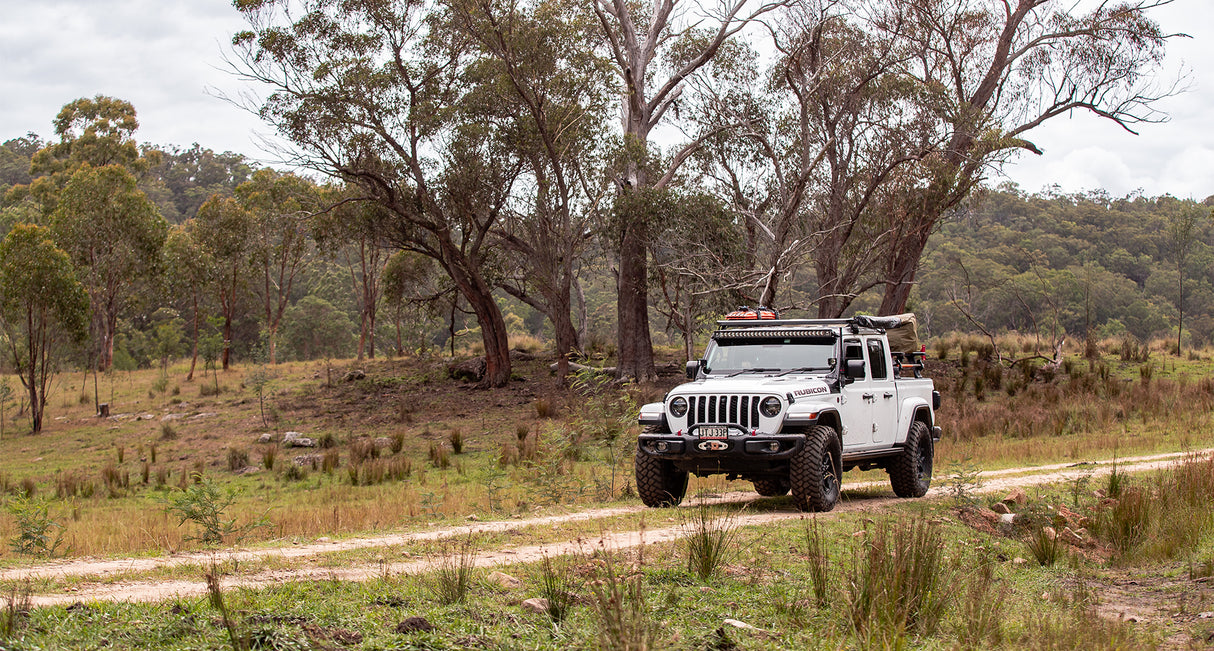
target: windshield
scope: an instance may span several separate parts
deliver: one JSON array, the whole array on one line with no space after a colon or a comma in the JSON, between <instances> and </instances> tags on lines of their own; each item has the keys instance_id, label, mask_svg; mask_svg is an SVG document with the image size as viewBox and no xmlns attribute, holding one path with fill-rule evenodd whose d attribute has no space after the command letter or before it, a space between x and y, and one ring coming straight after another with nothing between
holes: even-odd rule
<instances>
[{"instance_id":1,"label":"windshield","mask_svg":"<svg viewBox=\"0 0 1214 651\"><path fill-rule=\"evenodd\" d=\"M829 371L835 367L837 359L836 347L833 338L794 339L788 338L712 340L705 352L704 372L714 374L724 374L746 372L772 372L798 370L811 371Z\"/></svg>"}]
</instances>

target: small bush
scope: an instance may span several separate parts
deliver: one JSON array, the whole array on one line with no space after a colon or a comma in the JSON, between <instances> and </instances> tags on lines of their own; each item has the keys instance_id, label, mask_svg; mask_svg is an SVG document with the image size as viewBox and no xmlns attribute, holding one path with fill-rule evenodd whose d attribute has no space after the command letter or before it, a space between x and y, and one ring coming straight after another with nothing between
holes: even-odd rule
<instances>
[{"instance_id":1,"label":"small bush","mask_svg":"<svg viewBox=\"0 0 1214 651\"><path fill-rule=\"evenodd\" d=\"M542 398L537 398L533 403L537 417L541 419L547 419L553 417L554 413L551 403L548 399Z\"/></svg>"},{"instance_id":2,"label":"small bush","mask_svg":"<svg viewBox=\"0 0 1214 651\"><path fill-rule=\"evenodd\" d=\"M549 556L545 555L539 567L535 581L539 588L541 596L547 601L548 606L546 612L552 621L558 624L564 621L578 599L575 591L577 574L573 571L572 563L567 556L562 561L554 562Z\"/></svg>"},{"instance_id":3,"label":"small bush","mask_svg":"<svg viewBox=\"0 0 1214 651\"><path fill-rule=\"evenodd\" d=\"M303 466L292 463L287 465L282 472L283 479L287 481L300 481L306 479L308 476L308 470Z\"/></svg>"},{"instance_id":4,"label":"small bush","mask_svg":"<svg viewBox=\"0 0 1214 651\"><path fill-rule=\"evenodd\" d=\"M429 449L429 458L431 463L435 468L446 469L451 465L449 448L442 443L436 442L431 442Z\"/></svg>"},{"instance_id":5,"label":"small bush","mask_svg":"<svg viewBox=\"0 0 1214 651\"><path fill-rule=\"evenodd\" d=\"M18 583L14 583L3 596L5 607L0 613L0 641L5 641L16 637L18 632L33 608L29 580ZM26 647L15 644L12 648L16 651ZM0 642L0 649L5 646Z\"/></svg>"},{"instance_id":6,"label":"small bush","mask_svg":"<svg viewBox=\"0 0 1214 651\"><path fill-rule=\"evenodd\" d=\"M54 556L62 542L63 528L51 518L49 502L34 498L25 492L9 499L5 507L9 514L13 516L16 534L9 542L10 548L14 553L37 556Z\"/></svg>"},{"instance_id":7,"label":"small bush","mask_svg":"<svg viewBox=\"0 0 1214 651\"><path fill-rule=\"evenodd\" d=\"M833 572L829 552L816 517L810 523L806 523L804 534L810 566L809 573L816 602L819 608L828 607L830 591L830 578Z\"/></svg>"},{"instance_id":8,"label":"small bush","mask_svg":"<svg viewBox=\"0 0 1214 651\"><path fill-rule=\"evenodd\" d=\"M648 616L644 592L644 573L638 573L625 577L618 572L614 560L610 554L602 554L603 565L596 580L590 583L593 594L594 613L598 631L598 648L626 651L640 651L655 648L656 631Z\"/></svg>"},{"instance_id":9,"label":"small bush","mask_svg":"<svg viewBox=\"0 0 1214 651\"><path fill-rule=\"evenodd\" d=\"M229 470L234 472L242 469L248 466L249 455L247 450L233 448L229 448L227 454L227 462Z\"/></svg>"},{"instance_id":10,"label":"small bush","mask_svg":"<svg viewBox=\"0 0 1214 651\"><path fill-rule=\"evenodd\" d=\"M1044 567L1053 566L1057 560L1062 550L1062 544L1057 533L1053 527L1042 526L1040 527L1033 527L1025 541L1026 546L1030 553L1039 564Z\"/></svg>"},{"instance_id":11,"label":"small bush","mask_svg":"<svg viewBox=\"0 0 1214 651\"><path fill-rule=\"evenodd\" d=\"M395 454L399 454L403 449L406 436L405 432L401 431L402 432L395 432L391 437L390 449Z\"/></svg>"},{"instance_id":12,"label":"small bush","mask_svg":"<svg viewBox=\"0 0 1214 651\"><path fill-rule=\"evenodd\" d=\"M162 423L160 430L160 439L164 441L170 441L178 439L178 433L171 423L165 422L167 423Z\"/></svg>"},{"instance_id":13,"label":"small bush","mask_svg":"<svg viewBox=\"0 0 1214 651\"><path fill-rule=\"evenodd\" d=\"M185 540L195 540L205 544L222 544L226 538L233 537L235 544L240 542L255 529L268 525L264 517L242 525L236 525L236 518L226 518L226 511L236 502L236 492L230 489L222 491L208 478L202 478L198 482L182 491L162 500L165 512L179 518L179 526L189 522L195 525L198 531L198 536L187 536Z\"/></svg>"},{"instance_id":14,"label":"small bush","mask_svg":"<svg viewBox=\"0 0 1214 651\"><path fill-rule=\"evenodd\" d=\"M338 442L335 436L331 433L325 432L318 437L317 442L318 447L327 450L337 447Z\"/></svg>"},{"instance_id":15,"label":"small bush","mask_svg":"<svg viewBox=\"0 0 1214 651\"><path fill-rule=\"evenodd\" d=\"M1008 592L1006 587L996 585L994 574L994 564L990 558L982 558L967 568L970 577L965 587L965 591L958 606L960 616L957 618L954 632L962 648L970 649L993 648L1000 647L1002 640L1002 622L1005 616L1004 607Z\"/></svg>"},{"instance_id":16,"label":"small bush","mask_svg":"<svg viewBox=\"0 0 1214 651\"><path fill-rule=\"evenodd\" d=\"M379 450L371 439L366 437L359 437L350 442L350 464L361 464L368 460L378 458L379 454Z\"/></svg>"},{"instance_id":17,"label":"small bush","mask_svg":"<svg viewBox=\"0 0 1214 651\"><path fill-rule=\"evenodd\" d=\"M944 542L938 526L922 519L906 520L880 520L862 540L847 574L848 609L852 626L866 647L892 645L906 633L934 634L949 600L947 570L943 562Z\"/></svg>"},{"instance_id":18,"label":"small bush","mask_svg":"<svg viewBox=\"0 0 1214 651\"><path fill-rule=\"evenodd\" d=\"M459 429L454 429L449 432L448 439L452 450L455 455L460 455L463 451L463 432Z\"/></svg>"}]
</instances>

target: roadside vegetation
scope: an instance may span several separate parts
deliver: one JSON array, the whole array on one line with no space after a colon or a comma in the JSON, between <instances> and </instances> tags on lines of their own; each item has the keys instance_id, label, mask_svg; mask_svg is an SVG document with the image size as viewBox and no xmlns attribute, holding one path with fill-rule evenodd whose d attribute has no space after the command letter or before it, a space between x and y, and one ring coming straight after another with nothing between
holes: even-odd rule
<instances>
[{"instance_id":1,"label":"roadside vegetation","mask_svg":"<svg viewBox=\"0 0 1214 651\"><path fill-rule=\"evenodd\" d=\"M656 648L819 648L912 645L925 647L1142 648L1206 635L1200 613L1214 610L1204 586L1214 564L1212 462L1194 457L1174 472L1082 478L1008 501L1014 524L990 510L1003 496L978 493L966 470L1058 463L1210 447L1211 359L1204 350L1176 358L1159 342L1146 361L1121 359L1119 340L1101 341L1095 359L1071 350L1056 370L997 367L980 338L957 336L934 342L930 372L945 395L936 485L947 487L948 499L900 503L890 515L844 513L834 517L738 527L738 505L692 507L687 513L654 512L524 531L339 555L319 564L339 569L347 562L392 564L391 558L451 559L426 576L390 575L362 584L322 581L263 590L223 589L225 576L286 566L272 561L157 571L150 576L214 573L228 617L219 616L214 599L187 599L159 605L89 605L31 609L22 606L29 593L69 584L7 580L2 586L11 624L3 648L92 647L106 639L130 648L319 648L338 645L356 648L458 648L479 641L489 646ZM247 380L256 367L235 366L214 382L162 382L159 370L114 373L101 378L113 415L98 419L77 397L79 377L58 376L43 433L5 436L0 564L14 569L50 558L129 555L146 556L235 545L274 545L562 512L604 505L635 505L630 467L636 407L679 381L676 351L669 351L662 382L652 387L613 386L586 372L566 390L555 389L544 359L522 361L518 379L503 391L478 391L447 377L448 362L438 359L279 364L264 385ZM575 540L638 525L687 527L686 540L624 550L590 548L536 565L494 568L523 579L522 587L504 589L473 564L480 553L512 543ZM693 479L690 495L750 489L749 483ZM316 447L287 447L288 431L312 440ZM882 472L853 473L844 480L886 481ZM546 598L548 609L532 615L521 603ZM1142 611L1155 607L1174 616L1143 622ZM749 508L783 508L776 497ZM862 492L887 495L886 484Z\"/></svg>"}]
</instances>

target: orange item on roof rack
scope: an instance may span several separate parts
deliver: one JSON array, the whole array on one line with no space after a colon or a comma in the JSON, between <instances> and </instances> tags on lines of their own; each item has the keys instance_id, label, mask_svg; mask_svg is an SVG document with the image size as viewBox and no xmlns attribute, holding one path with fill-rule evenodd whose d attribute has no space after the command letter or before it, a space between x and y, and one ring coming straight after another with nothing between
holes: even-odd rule
<instances>
[{"instance_id":1,"label":"orange item on roof rack","mask_svg":"<svg viewBox=\"0 0 1214 651\"><path fill-rule=\"evenodd\" d=\"M771 308L764 307L760 307L752 309L746 306L739 307L739 309L727 314L724 320L774 320L779 319L779 315L777 311Z\"/></svg>"}]
</instances>

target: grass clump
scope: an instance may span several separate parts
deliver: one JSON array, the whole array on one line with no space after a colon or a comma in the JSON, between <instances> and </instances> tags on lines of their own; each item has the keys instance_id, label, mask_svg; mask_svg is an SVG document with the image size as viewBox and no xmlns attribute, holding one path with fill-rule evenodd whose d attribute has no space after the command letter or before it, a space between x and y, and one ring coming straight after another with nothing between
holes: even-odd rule
<instances>
[{"instance_id":1,"label":"grass clump","mask_svg":"<svg viewBox=\"0 0 1214 651\"><path fill-rule=\"evenodd\" d=\"M644 574L640 571L626 577L620 573L611 554L603 553L600 557L601 565L598 577L590 585L593 594L594 614L599 648L621 651L645 651L656 647L656 630L648 615L646 603Z\"/></svg>"},{"instance_id":2,"label":"grass clump","mask_svg":"<svg viewBox=\"0 0 1214 651\"><path fill-rule=\"evenodd\" d=\"M705 582L714 576L727 561L734 551L734 541L736 529L733 514L722 514L702 501L691 512L683 525L689 533L686 539L686 548L687 570Z\"/></svg>"},{"instance_id":3,"label":"grass clump","mask_svg":"<svg viewBox=\"0 0 1214 651\"><path fill-rule=\"evenodd\" d=\"M477 549L475 538L471 535L449 545L445 553L433 573L427 580L427 587L434 598L444 605L463 603L467 597L473 582Z\"/></svg>"},{"instance_id":4,"label":"grass clump","mask_svg":"<svg viewBox=\"0 0 1214 651\"><path fill-rule=\"evenodd\" d=\"M574 562L567 556L555 561L546 554L535 572L535 581L539 588L541 596L547 603L546 613L553 623L559 624L564 621L578 600L576 576L573 571Z\"/></svg>"},{"instance_id":5,"label":"grass clump","mask_svg":"<svg viewBox=\"0 0 1214 651\"><path fill-rule=\"evenodd\" d=\"M938 525L919 519L880 520L868 530L855 553L847 575L845 588L851 625L859 638L870 648L874 645L890 647L912 634L933 635L948 605L949 572L944 562L944 540Z\"/></svg>"}]
</instances>

